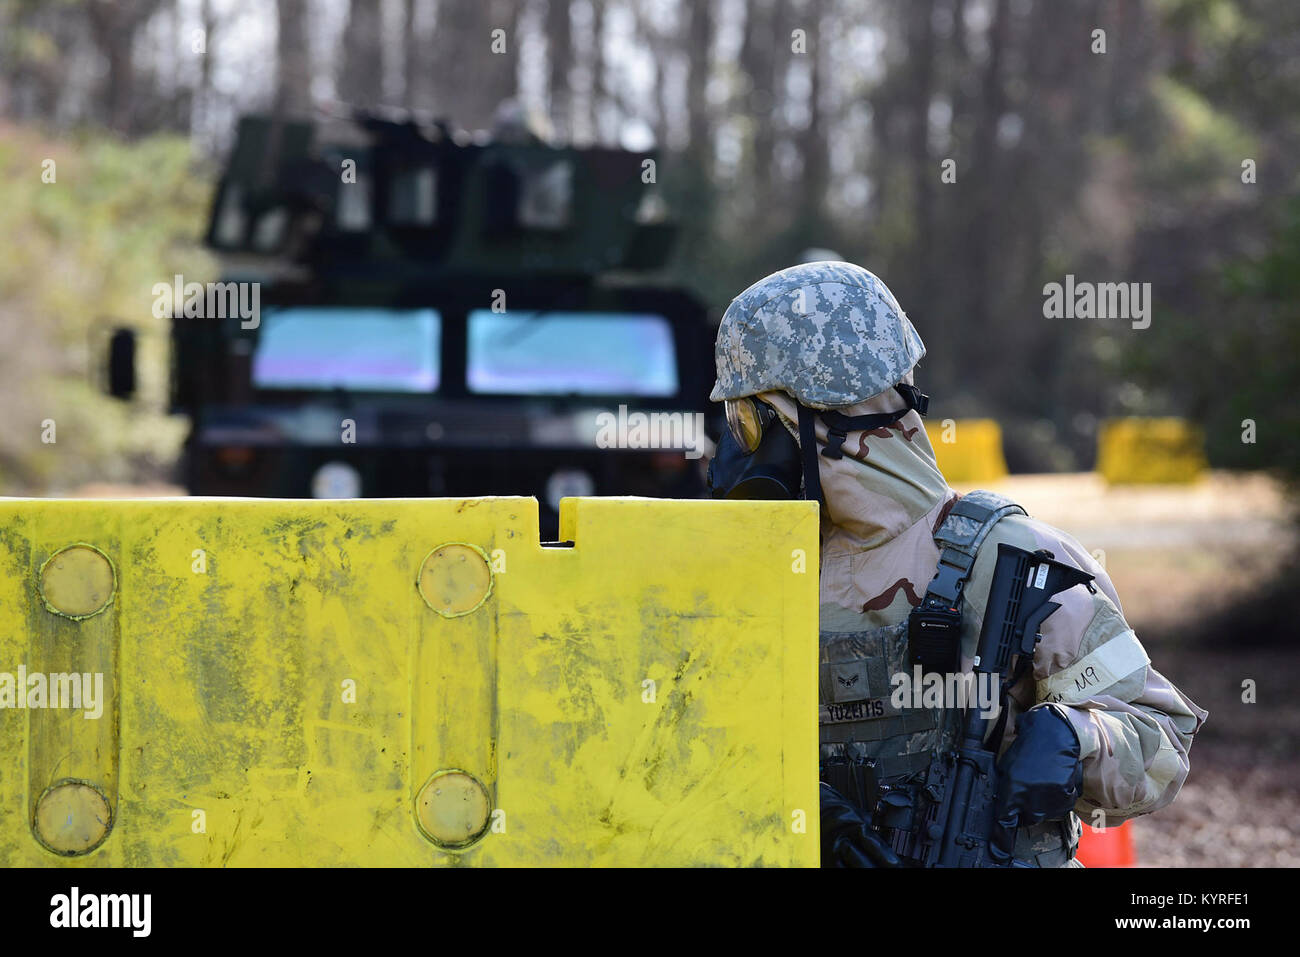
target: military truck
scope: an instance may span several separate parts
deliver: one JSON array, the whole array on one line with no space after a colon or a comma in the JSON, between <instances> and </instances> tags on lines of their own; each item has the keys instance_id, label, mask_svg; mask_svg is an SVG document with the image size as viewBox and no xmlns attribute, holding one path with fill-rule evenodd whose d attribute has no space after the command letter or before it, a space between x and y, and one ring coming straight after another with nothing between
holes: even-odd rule
<instances>
[{"instance_id":1,"label":"military truck","mask_svg":"<svg viewBox=\"0 0 1300 957\"><path fill-rule=\"evenodd\" d=\"M600 424L642 413L703 415L711 382L711 335L702 304L686 290L645 278L664 267L675 227L654 213L654 153L553 146L517 129L480 142L455 133L444 123L362 114L308 122L268 116L244 116L215 194L205 241L223 264L217 295L253 292L256 318L172 305L171 407L192 420L179 469L191 494L290 497L383 497L524 494L539 498L543 536L556 532L558 500L564 495L621 494L694 498L702 492L701 459L678 448L646 448L623 432L615 437ZM123 397L134 389L134 337L119 330L110 348L109 391Z\"/></svg>"}]
</instances>

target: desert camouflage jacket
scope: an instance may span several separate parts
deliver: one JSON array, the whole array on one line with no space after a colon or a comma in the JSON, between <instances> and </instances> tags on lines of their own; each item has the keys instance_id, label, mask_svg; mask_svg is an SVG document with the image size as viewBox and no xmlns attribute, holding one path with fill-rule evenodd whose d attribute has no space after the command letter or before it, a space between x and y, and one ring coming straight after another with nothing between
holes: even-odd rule
<instances>
[{"instance_id":1,"label":"desert camouflage jacket","mask_svg":"<svg viewBox=\"0 0 1300 957\"><path fill-rule=\"evenodd\" d=\"M1014 718L1020 710L1042 706L1058 707L1078 732L1082 752L1084 788L1075 810L1088 824L1111 826L1170 804L1187 777L1189 744L1208 715L1156 670L1123 613L1120 600L1107 574L1083 546L1067 533L1026 516L1012 515L1000 520L983 544L966 588L962 637L963 669L969 670L975 652L999 541L1032 550L1044 548L1095 576L1094 592L1080 585L1055 596L1061 607L1046 620L1031 669L1015 687L1003 747L1014 739ZM822 632L858 632L899 625L924 594L940 556L932 535L959 495L943 479L919 415L913 411L889 428L849 434L840 460L818 456L826 507L823 511L820 614ZM893 390L842 410L847 415L865 415L903 407L899 394ZM796 406L785 393L765 393L760 396L777 410L797 439ZM818 422L818 441L825 441L825 426Z\"/></svg>"}]
</instances>

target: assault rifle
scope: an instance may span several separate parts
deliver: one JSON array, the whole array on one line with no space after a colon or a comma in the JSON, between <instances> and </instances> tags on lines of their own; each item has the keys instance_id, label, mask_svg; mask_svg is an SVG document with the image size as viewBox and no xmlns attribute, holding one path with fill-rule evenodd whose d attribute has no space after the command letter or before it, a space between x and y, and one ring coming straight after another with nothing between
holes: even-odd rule
<instances>
[{"instance_id":1,"label":"assault rifle","mask_svg":"<svg viewBox=\"0 0 1300 957\"><path fill-rule=\"evenodd\" d=\"M959 743L951 750L932 759L920 788L882 788L872 821L901 859L920 867L982 867L1011 866L1013 862L990 850L997 798L997 739L986 749L984 741L993 719L973 702L963 712ZM1056 561L1046 549L1033 552L1001 542L973 668L976 683L982 674L1000 676L1000 720L1004 720L1007 691L1031 661L1042 623L1061 605L1049 600L1056 594L1078 584L1089 584L1094 577L1071 565ZM1016 674L1011 673L1013 658L1018 658Z\"/></svg>"}]
</instances>

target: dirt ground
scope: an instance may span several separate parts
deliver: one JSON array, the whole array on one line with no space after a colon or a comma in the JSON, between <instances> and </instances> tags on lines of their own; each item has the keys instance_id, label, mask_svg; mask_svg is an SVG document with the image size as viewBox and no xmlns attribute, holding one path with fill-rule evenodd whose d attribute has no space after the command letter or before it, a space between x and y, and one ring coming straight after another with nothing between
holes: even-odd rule
<instances>
[{"instance_id":1,"label":"dirt ground","mask_svg":"<svg viewBox=\"0 0 1300 957\"><path fill-rule=\"evenodd\" d=\"M1172 806L1131 823L1139 866L1300 866L1300 759L1300 702L1292 690L1300 687L1300 639L1285 653L1237 649L1228 636L1220 647L1194 647L1178 638L1186 623L1252 590L1287 549L1291 533L1286 502L1278 485L1265 476L1212 473L1196 484L1179 486L1110 487L1096 474L1012 476L998 483L983 483L1019 501L1031 515L1070 532L1103 563L1117 586L1128 619L1144 642L1157 668L1211 715L1193 743L1190 777ZM184 493L174 487L136 488L102 485L77 489L77 497L171 496ZM1243 702L1243 681L1255 682L1255 703Z\"/></svg>"},{"instance_id":2,"label":"dirt ground","mask_svg":"<svg viewBox=\"0 0 1300 957\"><path fill-rule=\"evenodd\" d=\"M1300 639L1287 652L1236 649L1228 634L1220 647L1192 647L1178 638L1188 622L1253 589L1287 549L1290 535L1285 501L1279 487L1265 476L1213 473L1193 486L1109 487L1096 475L1013 476L992 486L1021 502L1030 514L1070 532L1101 560L1118 588L1127 618L1145 644L1155 666L1211 715L1192 743L1190 777L1172 806L1131 823L1139 866L1300 866L1300 703L1293 690L1300 685ZM1243 702L1243 681L1254 681L1255 703ZM1300 638L1300 622L1291 637Z\"/></svg>"}]
</instances>

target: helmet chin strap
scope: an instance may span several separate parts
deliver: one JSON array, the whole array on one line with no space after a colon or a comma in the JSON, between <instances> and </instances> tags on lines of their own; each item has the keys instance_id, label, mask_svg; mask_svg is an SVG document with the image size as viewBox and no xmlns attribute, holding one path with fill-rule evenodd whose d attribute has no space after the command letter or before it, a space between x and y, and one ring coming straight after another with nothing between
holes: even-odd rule
<instances>
[{"instance_id":1,"label":"helmet chin strap","mask_svg":"<svg viewBox=\"0 0 1300 957\"><path fill-rule=\"evenodd\" d=\"M815 412L797 401L800 447L803 466L804 482L804 498L822 503L823 499L816 453L815 428Z\"/></svg>"},{"instance_id":2,"label":"helmet chin strap","mask_svg":"<svg viewBox=\"0 0 1300 957\"><path fill-rule=\"evenodd\" d=\"M894 424L910 411L915 410L923 416L928 413L929 397L914 386L899 382L894 387L904 398L906 407L898 411L856 416L847 416L835 410L814 410L797 401L800 445L804 476L804 498L811 500L823 501L816 450L815 420L818 415L828 427L828 441L821 454L831 459L843 458L842 446L849 432L870 430Z\"/></svg>"}]
</instances>

